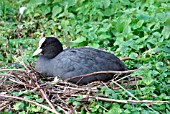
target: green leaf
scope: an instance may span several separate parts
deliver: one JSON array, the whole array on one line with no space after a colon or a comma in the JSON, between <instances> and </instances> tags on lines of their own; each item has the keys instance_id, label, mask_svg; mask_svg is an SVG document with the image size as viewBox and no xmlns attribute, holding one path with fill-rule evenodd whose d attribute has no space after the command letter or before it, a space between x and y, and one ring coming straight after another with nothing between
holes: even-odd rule
<instances>
[{"instance_id":1,"label":"green leaf","mask_svg":"<svg viewBox=\"0 0 170 114\"><path fill-rule=\"evenodd\" d=\"M42 98L38 98L35 100L39 103L42 103L43 101L43 99Z\"/></svg>"},{"instance_id":2,"label":"green leaf","mask_svg":"<svg viewBox=\"0 0 170 114\"><path fill-rule=\"evenodd\" d=\"M139 28L143 25L144 21L145 20L139 20L136 25L133 26L133 29L135 29Z\"/></svg>"},{"instance_id":3,"label":"green leaf","mask_svg":"<svg viewBox=\"0 0 170 114\"><path fill-rule=\"evenodd\" d=\"M41 10L42 15L46 15L46 14L50 13L51 10L49 6L43 6L42 5Z\"/></svg>"},{"instance_id":4,"label":"green leaf","mask_svg":"<svg viewBox=\"0 0 170 114\"><path fill-rule=\"evenodd\" d=\"M160 29L160 23L159 22L155 24L153 29L151 30L154 31L158 29Z\"/></svg>"},{"instance_id":5,"label":"green leaf","mask_svg":"<svg viewBox=\"0 0 170 114\"><path fill-rule=\"evenodd\" d=\"M101 0L94 0L93 5L95 6L93 7L100 8L101 8L103 4L102 4Z\"/></svg>"},{"instance_id":6,"label":"green leaf","mask_svg":"<svg viewBox=\"0 0 170 114\"><path fill-rule=\"evenodd\" d=\"M131 111L127 109L123 112L126 114L130 114L131 112Z\"/></svg>"},{"instance_id":7,"label":"green leaf","mask_svg":"<svg viewBox=\"0 0 170 114\"><path fill-rule=\"evenodd\" d=\"M18 113L20 114L26 114L26 111L22 111L20 112Z\"/></svg>"},{"instance_id":8,"label":"green leaf","mask_svg":"<svg viewBox=\"0 0 170 114\"><path fill-rule=\"evenodd\" d=\"M114 45L119 45L123 43L124 41L125 40L121 37L117 37L115 43L114 41Z\"/></svg>"},{"instance_id":9,"label":"green leaf","mask_svg":"<svg viewBox=\"0 0 170 114\"><path fill-rule=\"evenodd\" d=\"M92 48L98 49L100 46L99 44L95 43L89 43L88 46Z\"/></svg>"},{"instance_id":10,"label":"green leaf","mask_svg":"<svg viewBox=\"0 0 170 114\"><path fill-rule=\"evenodd\" d=\"M40 13L39 12L35 12L34 15L34 17L36 17L40 16Z\"/></svg>"},{"instance_id":11,"label":"green leaf","mask_svg":"<svg viewBox=\"0 0 170 114\"><path fill-rule=\"evenodd\" d=\"M35 98L39 98L38 94L32 96Z\"/></svg>"},{"instance_id":12,"label":"green leaf","mask_svg":"<svg viewBox=\"0 0 170 114\"><path fill-rule=\"evenodd\" d=\"M122 113L122 109L121 109L119 104L115 103L113 103L111 108L108 112L107 114L121 114Z\"/></svg>"},{"instance_id":13,"label":"green leaf","mask_svg":"<svg viewBox=\"0 0 170 114\"><path fill-rule=\"evenodd\" d=\"M69 8L70 6L74 6L76 4L78 0L67 0Z\"/></svg>"},{"instance_id":14,"label":"green leaf","mask_svg":"<svg viewBox=\"0 0 170 114\"><path fill-rule=\"evenodd\" d=\"M73 104L75 106L80 105L78 104L82 104L80 102L76 101L74 101Z\"/></svg>"},{"instance_id":15,"label":"green leaf","mask_svg":"<svg viewBox=\"0 0 170 114\"><path fill-rule=\"evenodd\" d=\"M168 39L170 35L170 31L169 33L170 29L170 26L169 25L165 25L163 29L161 34L162 34L165 39Z\"/></svg>"},{"instance_id":16,"label":"green leaf","mask_svg":"<svg viewBox=\"0 0 170 114\"><path fill-rule=\"evenodd\" d=\"M164 64L163 62L159 62L157 63L156 64L156 68L159 70L166 71L167 69L167 68Z\"/></svg>"},{"instance_id":17,"label":"green leaf","mask_svg":"<svg viewBox=\"0 0 170 114\"><path fill-rule=\"evenodd\" d=\"M93 32L90 32L88 35L88 39L91 41L95 39L97 39L97 35Z\"/></svg>"},{"instance_id":18,"label":"green leaf","mask_svg":"<svg viewBox=\"0 0 170 114\"><path fill-rule=\"evenodd\" d=\"M62 11L62 8L57 5L53 7L52 12L52 18L53 18Z\"/></svg>"},{"instance_id":19,"label":"green leaf","mask_svg":"<svg viewBox=\"0 0 170 114\"><path fill-rule=\"evenodd\" d=\"M34 107L33 108L32 106L31 111L36 112L41 112L41 107L36 106Z\"/></svg>"},{"instance_id":20,"label":"green leaf","mask_svg":"<svg viewBox=\"0 0 170 114\"><path fill-rule=\"evenodd\" d=\"M44 0L30 0L28 5L31 6L36 6L40 5L44 3Z\"/></svg>"},{"instance_id":21,"label":"green leaf","mask_svg":"<svg viewBox=\"0 0 170 114\"><path fill-rule=\"evenodd\" d=\"M64 18L61 22L61 26L63 27L67 27L69 24L69 20L64 20Z\"/></svg>"},{"instance_id":22,"label":"green leaf","mask_svg":"<svg viewBox=\"0 0 170 114\"><path fill-rule=\"evenodd\" d=\"M125 25L127 26L124 26L123 33L125 34L129 34L131 31L131 27L129 25Z\"/></svg>"},{"instance_id":23,"label":"green leaf","mask_svg":"<svg viewBox=\"0 0 170 114\"><path fill-rule=\"evenodd\" d=\"M104 8L108 8L110 5L110 0L103 0L105 1L102 0L104 7Z\"/></svg>"},{"instance_id":24,"label":"green leaf","mask_svg":"<svg viewBox=\"0 0 170 114\"><path fill-rule=\"evenodd\" d=\"M155 37L159 39L161 36L162 35L158 32L154 32L153 35Z\"/></svg>"},{"instance_id":25,"label":"green leaf","mask_svg":"<svg viewBox=\"0 0 170 114\"><path fill-rule=\"evenodd\" d=\"M114 90L106 88L108 89L105 90L105 94L107 97L116 98L117 98L117 96L115 92L114 91Z\"/></svg>"},{"instance_id":26,"label":"green leaf","mask_svg":"<svg viewBox=\"0 0 170 114\"><path fill-rule=\"evenodd\" d=\"M136 59L138 56L138 54L134 52L133 52L128 56L132 59Z\"/></svg>"},{"instance_id":27,"label":"green leaf","mask_svg":"<svg viewBox=\"0 0 170 114\"><path fill-rule=\"evenodd\" d=\"M106 16L110 16L116 13L115 9L113 8L106 8L105 10L104 8L103 14Z\"/></svg>"},{"instance_id":28,"label":"green leaf","mask_svg":"<svg viewBox=\"0 0 170 114\"><path fill-rule=\"evenodd\" d=\"M142 80L146 85L150 85L153 81L153 77L152 79L151 75L146 75L148 76L144 76L142 79Z\"/></svg>"},{"instance_id":29,"label":"green leaf","mask_svg":"<svg viewBox=\"0 0 170 114\"><path fill-rule=\"evenodd\" d=\"M29 96L25 96L24 98L26 99L30 99L34 97L31 95Z\"/></svg>"},{"instance_id":30,"label":"green leaf","mask_svg":"<svg viewBox=\"0 0 170 114\"><path fill-rule=\"evenodd\" d=\"M22 110L24 106L24 103L22 102L16 102L18 103L14 104L13 108L16 110Z\"/></svg>"},{"instance_id":31,"label":"green leaf","mask_svg":"<svg viewBox=\"0 0 170 114\"><path fill-rule=\"evenodd\" d=\"M26 92L21 91L19 92L13 92L14 97L15 96L19 96L24 94Z\"/></svg>"},{"instance_id":32,"label":"green leaf","mask_svg":"<svg viewBox=\"0 0 170 114\"><path fill-rule=\"evenodd\" d=\"M92 112L96 112L100 107L100 105L95 105L92 110Z\"/></svg>"},{"instance_id":33,"label":"green leaf","mask_svg":"<svg viewBox=\"0 0 170 114\"><path fill-rule=\"evenodd\" d=\"M82 36L81 36L76 39L77 40L72 41L72 43L80 43L86 41L86 38Z\"/></svg>"},{"instance_id":34,"label":"green leaf","mask_svg":"<svg viewBox=\"0 0 170 114\"><path fill-rule=\"evenodd\" d=\"M109 37L111 36L104 34L101 35L97 38L104 40L108 39L106 38L111 38Z\"/></svg>"}]
</instances>

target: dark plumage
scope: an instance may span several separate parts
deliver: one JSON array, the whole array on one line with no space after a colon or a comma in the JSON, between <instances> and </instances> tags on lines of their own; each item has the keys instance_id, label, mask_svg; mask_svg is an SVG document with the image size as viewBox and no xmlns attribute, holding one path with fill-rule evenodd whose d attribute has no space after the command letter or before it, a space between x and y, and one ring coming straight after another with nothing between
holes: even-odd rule
<instances>
[{"instance_id":1,"label":"dark plumage","mask_svg":"<svg viewBox=\"0 0 170 114\"><path fill-rule=\"evenodd\" d=\"M36 70L46 76L56 76L63 80L76 76L80 75L94 72L99 71L107 71L112 70L119 71L123 71L128 69L114 54L91 48L85 48L87 47L81 48L69 49L63 50L62 45L59 41L58 39L51 37L47 37L43 39L42 39L39 44L39 48L35 51L33 55L38 55L36 54L40 53L44 54L40 56L37 61L36 66ZM95 75L81 78L77 78L69 80L71 82L81 84L86 84L90 82L99 80L102 81L107 81L113 78L113 75L109 74L97 74L99 75Z\"/></svg>"}]
</instances>

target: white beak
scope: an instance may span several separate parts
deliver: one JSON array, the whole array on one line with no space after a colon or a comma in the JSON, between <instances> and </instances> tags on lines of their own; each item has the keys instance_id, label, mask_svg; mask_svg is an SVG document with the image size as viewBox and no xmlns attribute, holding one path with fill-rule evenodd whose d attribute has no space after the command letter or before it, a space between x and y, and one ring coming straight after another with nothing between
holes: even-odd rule
<instances>
[{"instance_id":1,"label":"white beak","mask_svg":"<svg viewBox=\"0 0 170 114\"><path fill-rule=\"evenodd\" d=\"M35 52L34 51L33 56L37 55L42 52L42 51L41 47L44 42L46 39L47 38L42 38L39 42L39 46Z\"/></svg>"},{"instance_id":2,"label":"white beak","mask_svg":"<svg viewBox=\"0 0 170 114\"><path fill-rule=\"evenodd\" d=\"M42 52L42 49L38 48L33 54L33 56L35 56Z\"/></svg>"}]
</instances>

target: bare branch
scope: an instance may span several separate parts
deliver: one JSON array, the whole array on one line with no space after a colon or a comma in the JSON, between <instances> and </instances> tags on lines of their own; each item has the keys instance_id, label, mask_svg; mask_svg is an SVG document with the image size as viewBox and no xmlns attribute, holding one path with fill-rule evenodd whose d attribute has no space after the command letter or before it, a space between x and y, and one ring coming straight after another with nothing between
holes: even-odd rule
<instances>
[{"instance_id":1,"label":"bare branch","mask_svg":"<svg viewBox=\"0 0 170 114\"><path fill-rule=\"evenodd\" d=\"M137 104L141 103L152 104L165 103L170 103L167 101L159 101L145 100L120 100L107 98L95 96L83 95L83 97L82 95L83 99L91 98L95 98L94 99L103 101L112 102L125 103L137 103ZM77 95L72 95L75 96Z\"/></svg>"},{"instance_id":2,"label":"bare branch","mask_svg":"<svg viewBox=\"0 0 170 114\"><path fill-rule=\"evenodd\" d=\"M19 97L6 95L0 94L1 97L10 98L19 100L23 101L28 102L35 105L43 108L54 113L55 114L59 114L59 113L55 111L57 110L54 110L46 106L33 101L29 100Z\"/></svg>"},{"instance_id":3,"label":"bare branch","mask_svg":"<svg viewBox=\"0 0 170 114\"><path fill-rule=\"evenodd\" d=\"M19 69L1 69L0 67L0 71L23 71L23 72L27 70Z\"/></svg>"},{"instance_id":4,"label":"bare branch","mask_svg":"<svg viewBox=\"0 0 170 114\"><path fill-rule=\"evenodd\" d=\"M138 98L133 95L133 94L128 91L122 86L116 82L112 80L112 82L121 88L129 94L129 95L137 100L140 100ZM145 104L148 108L155 112L156 112L153 108L149 107L149 105Z\"/></svg>"},{"instance_id":5,"label":"bare branch","mask_svg":"<svg viewBox=\"0 0 170 114\"><path fill-rule=\"evenodd\" d=\"M78 76L74 76L70 78L65 79L64 81L68 81L72 79L84 77L90 76L98 74L125 74L134 72L139 69L136 69L134 70L120 71L102 71L94 72L87 74L80 75Z\"/></svg>"},{"instance_id":6,"label":"bare branch","mask_svg":"<svg viewBox=\"0 0 170 114\"><path fill-rule=\"evenodd\" d=\"M125 57L123 58L118 58L122 61L127 60L131 60L131 58L129 57Z\"/></svg>"},{"instance_id":7,"label":"bare branch","mask_svg":"<svg viewBox=\"0 0 170 114\"><path fill-rule=\"evenodd\" d=\"M49 100L47 97L47 96L43 90L44 89L41 89L39 85L37 82L35 83L38 88L40 88L39 90L40 90L41 93L49 105L52 109L53 111L57 113L56 110L53 105Z\"/></svg>"}]
</instances>

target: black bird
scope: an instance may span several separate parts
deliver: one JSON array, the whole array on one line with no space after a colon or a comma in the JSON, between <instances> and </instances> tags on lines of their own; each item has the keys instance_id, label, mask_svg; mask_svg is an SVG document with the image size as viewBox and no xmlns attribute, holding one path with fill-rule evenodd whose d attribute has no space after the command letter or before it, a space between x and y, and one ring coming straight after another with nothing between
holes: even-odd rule
<instances>
[{"instance_id":1,"label":"black bird","mask_svg":"<svg viewBox=\"0 0 170 114\"><path fill-rule=\"evenodd\" d=\"M40 53L42 54L38 59L36 63L36 67L35 68L37 72L41 73L46 76L53 76L63 80L77 76L94 72L99 71L107 71L111 70L118 71L124 71L129 69L113 54L99 50L85 47L81 48L67 49L63 50L62 44L60 42L57 38L51 37L45 37L47 38L43 38L40 40L38 49L34 52L33 56L34 56ZM102 81L108 81L113 78L113 74L97 74L91 76L74 78L69 80L70 82L78 84L85 84L90 83L90 82L99 80Z\"/></svg>"}]
</instances>

